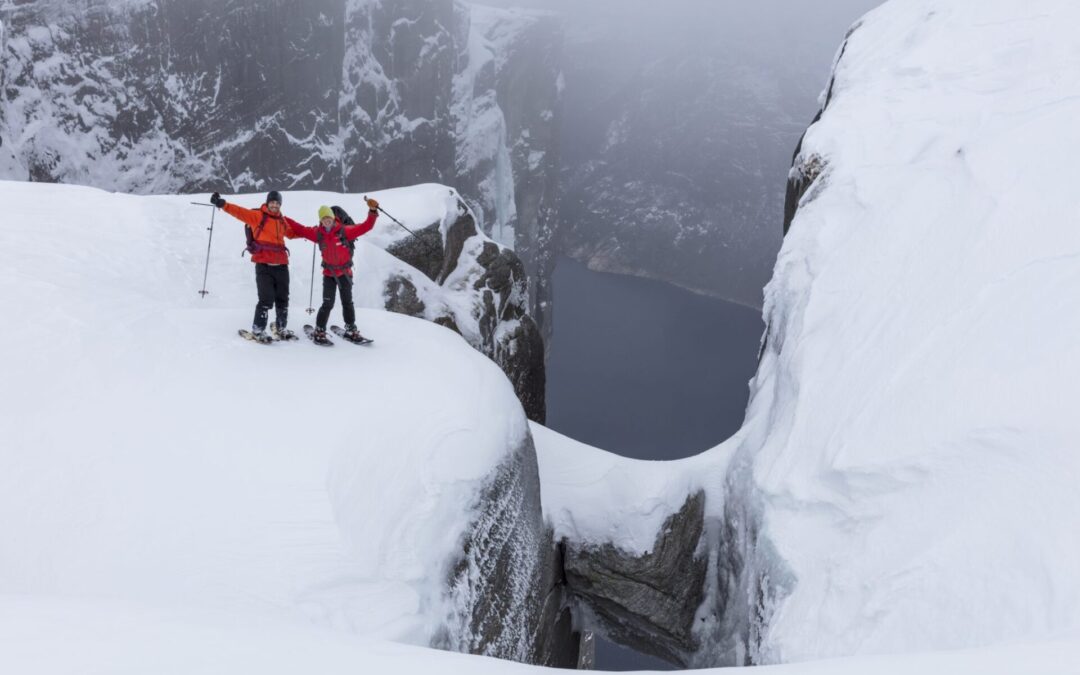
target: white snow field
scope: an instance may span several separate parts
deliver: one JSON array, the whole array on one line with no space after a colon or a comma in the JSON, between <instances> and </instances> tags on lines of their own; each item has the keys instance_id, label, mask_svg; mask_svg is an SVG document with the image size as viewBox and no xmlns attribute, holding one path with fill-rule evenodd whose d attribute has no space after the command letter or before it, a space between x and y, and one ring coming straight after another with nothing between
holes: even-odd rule
<instances>
[{"instance_id":1,"label":"white snow field","mask_svg":"<svg viewBox=\"0 0 1080 675\"><path fill-rule=\"evenodd\" d=\"M342 342L326 349L306 341L263 346L240 339L236 329L250 326L255 300L253 265L242 257L243 227L223 212L216 217L208 297L199 297L211 209L190 205L190 197L134 197L69 186L0 182L0 312L13 327L0 338L0 672L51 672L49 658L108 672L121 666L158 672L175 666L154 656L192 640L191 651L212 668L217 647L237 641L255 651L255 637L282 650L329 648L362 655L340 635L427 644L444 613L439 594L484 479L528 433L525 417L504 374L456 334L432 323L375 310L361 310L358 324L376 344L364 348ZM440 212L445 190L425 187L374 194L409 223ZM366 242L359 250L357 296L365 306L381 306L381 274L394 260ZM306 322L310 243L294 242L292 327ZM340 196L294 193L285 195L285 212L310 224L318 204L341 200ZM85 652L71 651L68 639L92 642ZM363 204L356 195L343 204L359 212ZM178 671L203 667L181 658ZM257 206L262 197L235 200Z\"/></svg>"},{"instance_id":2,"label":"white snow field","mask_svg":"<svg viewBox=\"0 0 1080 675\"><path fill-rule=\"evenodd\" d=\"M804 162L820 156L825 170L802 201L765 294L769 344L753 385L746 444L753 461L753 489L763 504L767 536L797 581L769 623L765 642L779 660L792 661L825 656L959 648L1047 637L1080 629L1080 334L1080 195L1074 187L1080 147L1080 45L1076 37L1080 4L1067 0L894 0L871 12L851 36L835 73L832 98L820 122L809 129L800 154Z\"/></svg>"},{"instance_id":3,"label":"white snow field","mask_svg":"<svg viewBox=\"0 0 1080 675\"><path fill-rule=\"evenodd\" d=\"M378 341L369 349L341 343L327 350L304 341L266 347L241 340L234 332L249 323L254 299L251 265L238 255L244 238L239 223L218 214L208 297L199 298L208 209L188 205L191 197L131 197L78 187L0 181L0 311L12 327L0 339L0 673L86 673L494 673L536 671L519 664L423 648L443 617L439 589L477 489L489 469L528 431L523 413L501 371L450 331L425 321L361 309L360 327ZM1034 664L1043 672L1069 672L1074 645L1064 642L977 652L850 660L780 667L777 672L1010 672L1008 664ZM438 211L440 196L425 187L376 194L391 212ZM626 461L570 442L562 461L595 461L599 470ZM302 266L293 262L293 326L304 320ZM327 195L286 193L287 214L324 201L340 201ZM668 494L669 473L643 471L632 470L651 490ZM358 291L373 285L377 265L357 269ZM540 446L557 445L562 437L534 426ZM360 258L378 261L382 252L371 246Z\"/></svg>"}]
</instances>

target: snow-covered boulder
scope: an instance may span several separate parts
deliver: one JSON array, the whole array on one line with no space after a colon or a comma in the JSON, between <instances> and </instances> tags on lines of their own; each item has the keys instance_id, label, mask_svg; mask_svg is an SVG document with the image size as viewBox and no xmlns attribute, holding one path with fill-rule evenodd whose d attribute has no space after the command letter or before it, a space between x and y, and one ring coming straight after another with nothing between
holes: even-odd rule
<instances>
[{"instance_id":1,"label":"snow-covered boulder","mask_svg":"<svg viewBox=\"0 0 1080 675\"><path fill-rule=\"evenodd\" d=\"M376 342L367 349L341 343L327 350L304 341L263 346L239 339L235 330L249 325L255 300L252 263L240 257L244 239L241 223L216 211L207 297L200 297L211 210L182 197L136 197L71 186L1 181L0 312L11 327L0 338L0 539L11 544L0 547L0 605L19 597L14 623L38 626L30 644L48 643L48 632L62 632L63 616L97 616L102 634L141 622L174 626L176 639L188 639L197 625L272 626L271 634L343 636L439 646L538 663L574 663L576 639L551 578L558 574L550 532L541 517L535 455L525 415L505 374L459 335L431 322L381 311L386 274L421 275L373 244L393 237L384 224L358 246L356 298L360 307L358 324ZM293 243L292 324L303 324L308 247ZM332 195L286 192L285 211L303 221ZM374 194L386 204L429 204L422 187ZM454 293L420 285L433 310L453 309Z\"/></svg>"}]
</instances>

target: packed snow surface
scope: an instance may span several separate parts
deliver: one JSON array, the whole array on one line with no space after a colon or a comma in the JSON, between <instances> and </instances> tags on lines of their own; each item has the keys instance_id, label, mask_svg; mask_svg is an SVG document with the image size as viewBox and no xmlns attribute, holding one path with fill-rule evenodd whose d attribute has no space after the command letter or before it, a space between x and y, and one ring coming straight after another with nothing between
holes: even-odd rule
<instances>
[{"instance_id":1,"label":"packed snow surface","mask_svg":"<svg viewBox=\"0 0 1080 675\"><path fill-rule=\"evenodd\" d=\"M651 551L662 523L682 508L688 496L703 489L712 503L722 503L724 496L724 463L734 449L736 438L710 452L678 461L662 462L631 459L589 446L535 423L530 424L537 451L545 516L554 528L556 540L565 539L581 542L612 543L622 550L639 555Z\"/></svg>"},{"instance_id":2,"label":"packed snow surface","mask_svg":"<svg viewBox=\"0 0 1080 675\"><path fill-rule=\"evenodd\" d=\"M820 159L824 170L806 194L784 244L765 298L770 341L756 378L747 431L754 490L763 505L765 534L797 581L768 624L765 640L775 659L798 660L825 656L960 648L1044 637L1080 629L1080 384L1080 197L1075 188L1075 166L1080 150L1080 54L1075 35L1080 5L1070 0L894 0L872 12L853 30L837 66L828 108L806 135L800 161Z\"/></svg>"}]
</instances>

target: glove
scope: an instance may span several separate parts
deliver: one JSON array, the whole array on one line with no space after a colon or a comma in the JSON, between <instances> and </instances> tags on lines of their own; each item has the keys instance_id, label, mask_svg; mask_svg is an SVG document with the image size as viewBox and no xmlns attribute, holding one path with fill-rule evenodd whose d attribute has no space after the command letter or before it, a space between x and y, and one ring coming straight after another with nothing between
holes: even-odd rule
<instances>
[{"instance_id":1,"label":"glove","mask_svg":"<svg viewBox=\"0 0 1080 675\"><path fill-rule=\"evenodd\" d=\"M379 210L379 203L374 199L366 198L366 202L368 206L370 211L375 211Z\"/></svg>"},{"instance_id":2,"label":"glove","mask_svg":"<svg viewBox=\"0 0 1080 675\"><path fill-rule=\"evenodd\" d=\"M214 192L210 198L210 202L216 207L221 209L227 202L222 198L218 192Z\"/></svg>"}]
</instances>

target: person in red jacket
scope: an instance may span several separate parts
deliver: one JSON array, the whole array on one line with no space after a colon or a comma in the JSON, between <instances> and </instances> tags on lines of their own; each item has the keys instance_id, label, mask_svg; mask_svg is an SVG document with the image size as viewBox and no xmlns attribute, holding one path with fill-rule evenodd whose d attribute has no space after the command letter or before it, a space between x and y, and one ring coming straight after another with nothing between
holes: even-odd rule
<instances>
[{"instance_id":1,"label":"person in red jacket","mask_svg":"<svg viewBox=\"0 0 1080 675\"><path fill-rule=\"evenodd\" d=\"M287 220L281 212L282 197L278 191L270 191L263 206L259 209L248 209L226 202L217 191L210 198L211 203L244 223L247 229L248 244L247 249L256 268L256 280L258 299L254 315L252 331L258 339L269 338L265 334L270 307L276 307L276 322L271 329L278 339L295 339L295 334L287 329L289 289L288 251L284 244L284 239L297 237Z\"/></svg>"},{"instance_id":2,"label":"person in red jacket","mask_svg":"<svg viewBox=\"0 0 1080 675\"><path fill-rule=\"evenodd\" d=\"M346 225L337 218L330 207L321 206L318 213L321 225L313 228L304 226L288 218L285 219L295 236L305 238L316 243L322 255L323 279L323 302L317 314L315 336L316 340L325 340L328 320L335 303L335 295L340 292L347 339L357 339L361 337L355 324L355 311L352 296L353 250L355 240L373 229L378 215L378 202L373 199L366 199L370 214L363 223L356 225Z\"/></svg>"}]
</instances>

